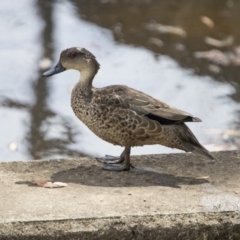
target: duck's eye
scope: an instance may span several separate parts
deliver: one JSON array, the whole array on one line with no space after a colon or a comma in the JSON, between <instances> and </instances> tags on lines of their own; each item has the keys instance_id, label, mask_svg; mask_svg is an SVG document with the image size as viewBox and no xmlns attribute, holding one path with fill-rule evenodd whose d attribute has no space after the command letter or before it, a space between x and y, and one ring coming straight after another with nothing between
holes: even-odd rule
<instances>
[{"instance_id":1,"label":"duck's eye","mask_svg":"<svg viewBox=\"0 0 240 240\"><path fill-rule=\"evenodd\" d=\"M75 52L71 52L69 55L70 58L74 58L76 55L76 53Z\"/></svg>"}]
</instances>

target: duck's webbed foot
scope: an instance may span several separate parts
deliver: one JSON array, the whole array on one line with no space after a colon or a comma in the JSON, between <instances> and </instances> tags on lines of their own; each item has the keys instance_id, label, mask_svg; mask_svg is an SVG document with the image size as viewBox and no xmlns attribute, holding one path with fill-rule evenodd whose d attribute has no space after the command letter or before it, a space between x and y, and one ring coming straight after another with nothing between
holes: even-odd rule
<instances>
[{"instance_id":1,"label":"duck's webbed foot","mask_svg":"<svg viewBox=\"0 0 240 240\"><path fill-rule=\"evenodd\" d=\"M105 170L112 171L126 171L130 170L130 167L134 168L130 163L130 151L131 147L126 147L120 156L121 157L117 157L106 155L102 158L96 158L98 161L103 163L106 165L102 168ZM118 164L121 163L123 164Z\"/></svg>"},{"instance_id":2,"label":"duck's webbed foot","mask_svg":"<svg viewBox=\"0 0 240 240\"><path fill-rule=\"evenodd\" d=\"M105 164L105 166L103 166L103 169L109 171L127 171L131 169L127 167L123 164Z\"/></svg>"},{"instance_id":3,"label":"duck's webbed foot","mask_svg":"<svg viewBox=\"0 0 240 240\"><path fill-rule=\"evenodd\" d=\"M96 158L97 161L108 164L113 164L122 163L124 160L124 154L122 154L118 157L109 155L105 155L105 157L100 158Z\"/></svg>"}]
</instances>

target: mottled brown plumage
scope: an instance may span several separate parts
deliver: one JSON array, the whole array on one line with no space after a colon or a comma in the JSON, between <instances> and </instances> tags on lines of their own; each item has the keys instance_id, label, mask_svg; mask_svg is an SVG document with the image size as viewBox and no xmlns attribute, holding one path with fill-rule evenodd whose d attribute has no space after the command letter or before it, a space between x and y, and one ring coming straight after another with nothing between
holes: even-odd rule
<instances>
[{"instance_id":1,"label":"mottled brown plumage","mask_svg":"<svg viewBox=\"0 0 240 240\"><path fill-rule=\"evenodd\" d=\"M61 54L60 60L55 68L47 72L42 76L49 76L63 71L69 69L74 69L81 72L81 78L72 91L71 105L76 116L83 122L98 136L104 140L113 144L125 147L125 149L119 158L112 157L107 155L103 158L98 158L98 160L106 164L104 169L111 170L130 170L130 149L134 146L139 146L157 144L179 149L188 152L192 152L209 158L213 160L214 158L198 141L191 131L185 124L185 122L199 122L200 120L185 112L170 106L144 93L122 85L114 85L103 88L93 88L92 83L93 79L99 69L99 65L93 54L83 48L71 48L64 50ZM115 164L122 162L124 164Z\"/></svg>"}]
</instances>

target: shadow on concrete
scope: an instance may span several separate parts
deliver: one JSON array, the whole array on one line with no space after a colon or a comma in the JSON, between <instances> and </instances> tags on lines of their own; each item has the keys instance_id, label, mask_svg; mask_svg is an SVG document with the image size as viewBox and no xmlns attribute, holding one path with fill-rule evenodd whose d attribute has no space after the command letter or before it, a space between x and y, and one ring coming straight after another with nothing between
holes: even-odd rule
<instances>
[{"instance_id":1,"label":"shadow on concrete","mask_svg":"<svg viewBox=\"0 0 240 240\"><path fill-rule=\"evenodd\" d=\"M154 169L140 168L136 168L132 169L128 172L111 172L102 170L100 166L92 165L90 166L80 166L76 168L73 168L55 173L51 176L51 180L54 181L69 183L74 183L91 186L110 187L137 187L141 186L145 187L150 186L163 186L175 188L180 188L180 185L194 185L201 184L210 182L205 179L198 179L193 177L177 176L170 174L163 173L152 170Z\"/></svg>"}]
</instances>

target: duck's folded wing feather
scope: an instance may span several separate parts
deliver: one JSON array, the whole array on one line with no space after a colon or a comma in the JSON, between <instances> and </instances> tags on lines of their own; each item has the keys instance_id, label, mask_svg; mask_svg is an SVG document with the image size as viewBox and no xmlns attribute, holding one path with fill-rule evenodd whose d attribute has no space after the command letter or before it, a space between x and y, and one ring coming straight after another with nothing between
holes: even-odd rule
<instances>
[{"instance_id":1,"label":"duck's folded wing feather","mask_svg":"<svg viewBox=\"0 0 240 240\"><path fill-rule=\"evenodd\" d=\"M197 122L201 121L200 119L192 116L191 114L170 106L142 92L138 91L134 89L123 86L115 86L114 85L115 89L110 91L106 87L105 90L106 92L101 99L101 103L104 104L111 105L115 107L119 107L125 109L127 108L135 112L139 115L143 116L143 115L151 119L158 121L163 124L172 124L178 122Z\"/></svg>"}]
</instances>

